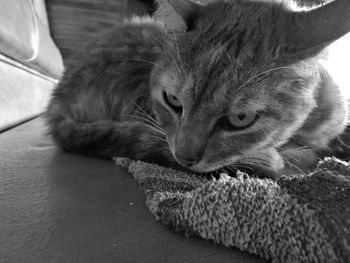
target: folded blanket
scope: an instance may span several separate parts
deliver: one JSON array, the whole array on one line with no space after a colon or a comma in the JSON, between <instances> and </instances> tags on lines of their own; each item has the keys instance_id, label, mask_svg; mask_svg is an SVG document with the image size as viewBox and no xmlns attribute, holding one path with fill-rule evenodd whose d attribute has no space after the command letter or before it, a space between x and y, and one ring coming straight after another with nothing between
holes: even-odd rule
<instances>
[{"instance_id":1,"label":"folded blanket","mask_svg":"<svg viewBox=\"0 0 350 263\"><path fill-rule=\"evenodd\" d=\"M350 167L348 162L332 157L328 157L319 163L314 171L306 175L282 176L276 180L253 177L238 171L236 177L232 177L222 174L219 179L208 179L201 176L186 173L139 161L133 161L122 158L116 158L116 163L124 167L140 184L146 196L146 203L152 213L165 224L188 235L195 235L222 245L236 247L242 250L258 255L273 262L289 263L306 262L350 262ZM343 155L349 153L349 147L340 139L333 144Z\"/></svg>"}]
</instances>

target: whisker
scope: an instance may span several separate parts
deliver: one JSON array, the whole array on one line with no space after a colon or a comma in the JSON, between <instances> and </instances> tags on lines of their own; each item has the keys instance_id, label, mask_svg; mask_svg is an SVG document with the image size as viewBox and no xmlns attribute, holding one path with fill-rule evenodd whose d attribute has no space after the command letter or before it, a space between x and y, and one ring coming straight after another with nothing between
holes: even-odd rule
<instances>
[{"instance_id":1,"label":"whisker","mask_svg":"<svg viewBox=\"0 0 350 263\"><path fill-rule=\"evenodd\" d=\"M262 72L250 78L237 88L237 92L238 91L245 85L249 82L260 76L273 71L283 69L293 69L293 67L275 67L277 68L273 68Z\"/></svg>"},{"instance_id":2,"label":"whisker","mask_svg":"<svg viewBox=\"0 0 350 263\"><path fill-rule=\"evenodd\" d=\"M291 167L296 169L298 171L303 175L305 175L304 171L299 167L298 166L293 164L287 159L286 159L282 156L281 156L283 160L284 161Z\"/></svg>"},{"instance_id":3,"label":"whisker","mask_svg":"<svg viewBox=\"0 0 350 263\"><path fill-rule=\"evenodd\" d=\"M133 100L129 99L129 101L135 105L141 112L139 113L141 114L145 117L151 121L156 125L158 126L158 125L155 119L141 107L135 102Z\"/></svg>"},{"instance_id":4,"label":"whisker","mask_svg":"<svg viewBox=\"0 0 350 263\"><path fill-rule=\"evenodd\" d=\"M223 166L223 170L226 171L227 174L227 170L233 172L234 172L234 169L233 168L229 166L225 166L224 168Z\"/></svg>"},{"instance_id":5,"label":"whisker","mask_svg":"<svg viewBox=\"0 0 350 263\"><path fill-rule=\"evenodd\" d=\"M174 39L177 52L178 57L180 62L180 66L181 66L183 74L185 72L181 59L178 45L176 37L174 30L172 30L173 35Z\"/></svg>"},{"instance_id":6,"label":"whisker","mask_svg":"<svg viewBox=\"0 0 350 263\"><path fill-rule=\"evenodd\" d=\"M144 122L138 122L141 124L148 124L154 128L154 129L158 130L158 132L164 135L165 136L166 136L165 131L155 123L150 120L149 119L142 116L135 115L131 114L124 114L122 115L122 114L118 116L126 116L134 118L136 118L143 121ZM147 123L144 123L145 122Z\"/></svg>"},{"instance_id":7,"label":"whisker","mask_svg":"<svg viewBox=\"0 0 350 263\"><path fill-rule=\"evenodd\" d=\"M284 153L288 152L286 153L292 154L297 153L302 151L311 150L313 149L307 146L303 146L301 147L289 149L281 149L281 151L283 151Z\"/></svg>"},{"instance_id":8,"label":"whisker","mask_svg":"<svg viewBox=\"0 0 350 263\"><path fill-rule=\"evenodd\" d=\"M152 126L146 123L138 121L134 121L139 124L145 126L158 133L158 134L162 134L162 135L166 136L163 132L155 127ZM139 127L125 126L127 127L118 127L119 130L125 129L128 130L138 130L141 128Z\"/></svg>"},{"instance_id":9,"label":"whisker","mask_svg":"<svg viewBox=\"0 0 350 263\"><path fill-rule=\"evenodd\" d=\"M150 61L142 59L119 59L116 61L136 61L148 63L158 67L164 70L164 67L157 63Z\"/></svg>"},{"instance_id":10,"label":"whisker","mask_svg":"<svg viewBox=\"0 0 350 263\"><path fill-rule=\"evenodd\" d=\"M150 122L157 126L158 126L158 125L157 121L153 118L152 117L152 116L144 112L140 111L136 112L135 114L134 116L138 116L141 117L145 118ZM140 114L140 116L138 115L136 115L136 114Z\"/></svg>"},{"instance_id":11,"label":"whisker","mask_svg":"<svg viewBox=\"0 0 350 263\"><path fill-rule=\"evenodd\" d=\"M151 117L145 110L134 101L133 100L129 98L129 101L135 105L139 110L142 110L140 111L146 115L144 116Z\"/></svg>"},{"instance_id":12,"label":"whisker","mask_svg":"<svg viewBox=\"0 0 350 263\"><path fill-rule=\"evenodd\" d=\"M250 164L269 164L268 161L257 157L251 157L247 158L247 162L248 160Z\"/></svg>"},{"instance_id":13,"label":"whisker","mask_svg":"<svg viewBox=\"0 0 350 263\"><path fill-rule=\"evenodd\" d=\"M151 119L144 115L139 116L135 114L136 115L132 115L130 116L135 117L145 121L159 129L163 131L165 131L158 125L159 124L154 121L156 120Z\"/></svg>"},{"instance_id":14,"label":"whisker","mask_svg":"<svg viewBox=\"0 0 350 263\"><path fill-rule=\"evenodd\" d=\"M227 169L233 173L234 173L236 174L240 167L245 168L245 167L238 165L237 167L235 164L231 164L231 165L224 167ZM247 166L246 168L248 168Z\"/></svg>"},{"instance_id":15,"label":"whisker","mask_svg":"<svg viewBox=\"0 0 350 263\"><path fill-rule=\"evenodd\" d=\"M151 125L146 124L144 125L148 126L154 130L166 136L166 134L164 130L162 129L161 128L151 116L135 102L133 100L129 99L129 101L135 105L141 112L139 113L142 114L150 123L154 125ZM137 116L136 114L135 116Z\"/></svg>"},{"instance_id":16,"label":"whisker","mask_svg":"<svg viewBox=\"0 0 350 263\"><path fill-rule=\"evenodd\" d=\"M158 132L158 133L163 135L166 136L165 133L158 129L148 124L144 123L142 124L148 127L154 131Z\"/></svg>"},{"instance_id":17,"label":"whisker","mask_svg":"<svg viewBox=\"0 0 350 263\"><path fill-rule=\"evenodd\" d=\"M119 114L118 117L125 117L136 118L141 120L146 121L151 124L157 124L155 123L151 120L147 118L146 119L144 115L139 116L135 114Z\"/></svg>"},{"instance_id":18,"label":"whisker","mask_svg":"<svg viewBox=\"0 0 350 263\"><path fill-rule=\"evenodd\" d=\"M241 167L245 169L251 170L253 173L255 171L254 168L248 166L241 163L237 163L238 169Z\"/></svg>"},{"instance_id":19,"label":"whisker","mask_svg":"<svg viewBox=\"0 0 350 263\"><path fill-rule=\"evenodd\" d=\"M149 31L148 32L152 37L156 41L165 49L168 54L172 59L175 64L176 67L179 74L182 76L181 70L180 69L175 59L167 47L155 36Z\"/></svg>"},{"instance_id":20,"label":"whisker","mask_svg":"<svg viewBox=\"0 0 350 263\"><path fill-rule=\"evenodd\" d=\"M300 164L302 162L296 157L292 155L295 154L299 153L303 151L311 150L311 148L307 146L302 146L300 147L283 149L283 147L278 149L280 154L285 156L291 159Z\"/></svg>"},{"instance_id":21,"label":"whisker","mask_svg":"<svg viewBox=\"0 0 350 263\"><path fill-rule=\"evenodd\" d=\"M231 57L225 49L224 51L226 55L232 64L232 58Z\"/></svg>"},{"instance_id":22,"label":"whisker","mask_svg":"<svg viewBox=\"0 0 350 263\"><path fill-rule=\"evenodd\" d=\"M285 155L287 158L290 158L294 160L296 162L300 164L300 159L299 161L296 157L292 156L293 155L286 152L281 152L283 151L279 152L279 153L282 157L282 159Z\"/></svg>"},{"instance_id":23,"label":"whisker","mask_svg":"<svg viewBox=\"0 0 350 263\"><path fill-rule=\"evenodd\" d=\"M304 149L310 149L310 147L306 145L300 145L299 147L287 148L287 150L292 150L297 149L295 150ZM284 146L280 146L282 147L278 147L281 149L283 149Z\"/></svg>"},{"instance_id":24,"label":"whisker","mask_svg":"<svg viewBox=\"0 0 350 263\"><path fill-rule=\"evenodd\" d=\"M269 162L265 160L258 158L250 158L249 160L249 164L247 161L247 165L248 164L264 168L271 169L272 169L272 168Z\"/></svg>"},{"instance_id":25,"label":"whisker","mask_svg":"<svg viewBox=\"0 0 350 263\"><path fill-rule=\"evenodd\" d=\"M153 135L148 135L149 138L154 138L158 140L158 141L162 141L167 143L168 145L168 141L165 139L164 138Z\"/></svg>"}]
</instances>

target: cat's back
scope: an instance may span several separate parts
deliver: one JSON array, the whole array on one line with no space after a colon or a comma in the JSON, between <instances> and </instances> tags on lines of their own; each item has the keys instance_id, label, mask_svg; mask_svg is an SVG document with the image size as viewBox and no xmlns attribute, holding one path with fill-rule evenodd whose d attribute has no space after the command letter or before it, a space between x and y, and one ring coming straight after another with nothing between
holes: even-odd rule
<instances>
[{"instance_id":1,"label":"cat's back","mask_svg":"<svg viewBox=\"0 0 350 263\"><path fill-rule=\"evenodd\" d=\"M76 136L80 136L77 128L86 123L95 123L120 121L121 116L129 114L134 106L129 102L141 97L147 97L151 69L161 53L163 30L162 25L148 18L128 21L104 33L79 51L67 66L64 74L58 85L53 92L51 100L45 113L46 120L48 128L48 132L57 143L62 146L73 145L71 141L76 141ZM79 135L71 136L73 131Z\"/></svg>"},{"instance_id":2,"label":"cat's back","mask_svg":"<svg viewBox=\"0 0 350 263\"><path fill-rule=\"evenodd\" d=\"M77 55L73 60L73 64L77 62L78 65L84 64L88 65L93 64L97 64L103 62L107 62L116 64L125 62L129 59L136 58L143 58L159 54L162 43L165 37L165 31L162 24L149 17L135 17L122 23L118 24L111 29L107 30L95 38L96 39L83 48L82 51L78 51Z\"/></svg>"},{"instance_id":3,"label":"cat's back","mask_svg":"<svg viewBox=\"0 0 350 263\"><path fill-rule=\"evenodd\" d=\"M49 125L54 125L57 119L68 118L80 121L95 121L101 119L111 118L116 112L120 112L124 105L122 98L130 97L134 97L145 92L148 87L150 72L161 51L163 29L161 25L149 18L139 19L137 18L116 26L110 30L106 31L76 54L68 64L63 77L54 91L46 114Z\"/></svg>"},{"instance_id":4,"label":"cat's back","mask_svg":"<svg viewBox=\"0 0 350 263\"><path fill-rule=\"evenodd\" d=\"M160 47L162 43L164 34L162 25L150 18L134 18L116 26L111 29L107 30L98 36L91 42L86 45L82 45L81 50L77 50L77 52L68 63L63 77L60 82L58 88L66 86L66 80L71 81L71 78L75 76L83 76L86 81L90 76L97 76L96 72L110 73L113 69L119 72L112 77L117 77L124 71L130 67L135 67L136 62L140 63L149 59L149 63L145 62L142 66L151 67L152 63L156 59L160 52ZM88 88L85 84L84 88Z\"/></svg>"}]
</instances>

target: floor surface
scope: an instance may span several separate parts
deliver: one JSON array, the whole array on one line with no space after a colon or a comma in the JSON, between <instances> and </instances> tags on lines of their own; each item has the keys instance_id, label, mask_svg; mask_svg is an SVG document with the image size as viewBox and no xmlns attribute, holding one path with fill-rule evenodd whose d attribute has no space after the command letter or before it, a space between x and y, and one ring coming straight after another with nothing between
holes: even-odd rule
<instances>
[{"instance_id":1,"label":"floor surface","mask_svg":"<svg viewBox=\"0 0 350 263\"><path fill-rule=\"evenodd\" d=\"M135 181L111 161L95 159L62 152L45 135L43 120L39 118L0 134L0 262L107 262L153 263L180 262L192 263L209 262L253 263L264 262L260 259L245 253L196 238L189 238L166 227L151 214L144 203L144 195Z\"/></svg>"}]
</instances>

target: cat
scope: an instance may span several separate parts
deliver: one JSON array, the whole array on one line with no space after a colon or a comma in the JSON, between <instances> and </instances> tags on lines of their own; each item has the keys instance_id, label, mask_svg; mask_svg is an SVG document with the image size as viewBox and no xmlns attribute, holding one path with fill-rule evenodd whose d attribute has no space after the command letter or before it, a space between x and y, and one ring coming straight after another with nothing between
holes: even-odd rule
<instances>
[{"instance_id":1,"label":"cat","mask_svg":"<svg viewBox=\"0 0 350 263\"><path fill-rule=\"evenodd\" d=\"M319 157L319 153L329 152L329 142L343 132L348 122L348 103L339 87L328 73L322 62L325 58L325 51L327 46L350 31L350 1L338 0L322 6L314 7L307 11L294 11L294 2L274 0L268 1L235 0L227 1L210 1L207 5L187 0L158 0L158 8L153 17L133 18L121 25L117 25L81 50L67 67L63 76L53 94L45 115L49 133L56 143L68 151L101 157L127 157L198 173L209 173L215 171L230 171L239 167L271 172L274 176L290 168L310 167ZM328 14L328 19L322 19Z\"/></svg>"}]
</instances>

